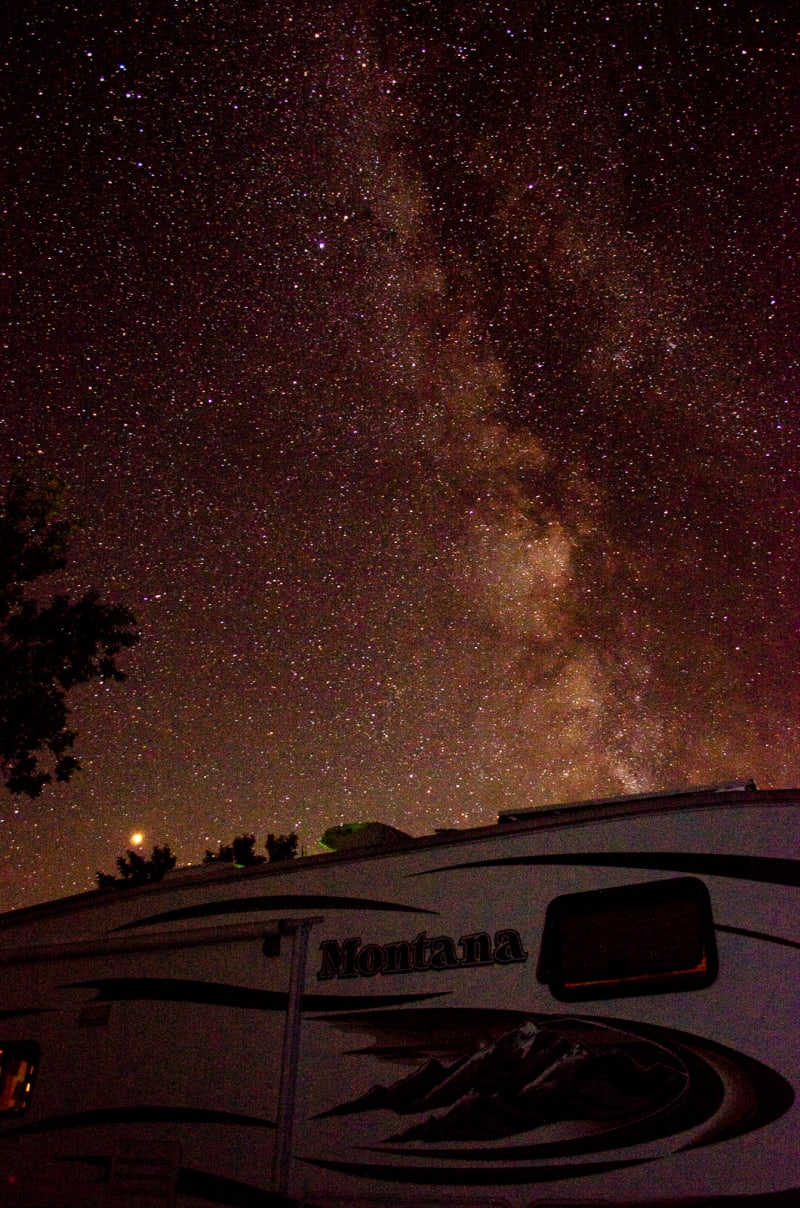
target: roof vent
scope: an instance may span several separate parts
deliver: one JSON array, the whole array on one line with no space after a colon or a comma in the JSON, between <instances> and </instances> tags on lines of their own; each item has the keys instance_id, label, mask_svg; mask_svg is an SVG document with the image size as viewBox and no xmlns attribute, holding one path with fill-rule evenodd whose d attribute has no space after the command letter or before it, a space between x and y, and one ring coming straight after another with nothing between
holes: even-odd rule
<instances>
[{"instance_id":1,"label":"roof vent","mask_svg":"<svg viewBox=\"0 0 800 1208\"><path fill-rule=\"evenodd\" d=\"M413 837L405 832L386 824L372 821L344 824L327 828L320 840L320 845L331 851L338 852L369 848L391 848L405 845L405 843Z\"/></svg>"}]
</instances>

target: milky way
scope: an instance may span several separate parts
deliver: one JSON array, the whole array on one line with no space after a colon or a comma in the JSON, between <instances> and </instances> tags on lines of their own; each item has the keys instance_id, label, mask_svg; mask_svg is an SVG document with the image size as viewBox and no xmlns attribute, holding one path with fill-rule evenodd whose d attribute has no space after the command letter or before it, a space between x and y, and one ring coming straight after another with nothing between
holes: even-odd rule
<instances>
[{"instance_id":1,"label":"milky way","mask_svg":"<svg viewBox=\"0 0 800 1208\"><path fill-rule=\"evenodd\" d=\"M83 773L35 802L4 796L0 900L5 908L92 886L96 868L111 870L133 827L190 862L237 833L297 830L308 851L329 824L374 817L412 831L493 822L497 809L753 775L761 787L800 783L798 654L797 51L788 6L729 3L371 4L154 3L110 9L89 4L16 5L4 57L6 200L0 471L27 456L64 479L82 523L67 584L130 605L143 632L125 684L86 689L74 709Z\"/></svg>"}]
</instances>

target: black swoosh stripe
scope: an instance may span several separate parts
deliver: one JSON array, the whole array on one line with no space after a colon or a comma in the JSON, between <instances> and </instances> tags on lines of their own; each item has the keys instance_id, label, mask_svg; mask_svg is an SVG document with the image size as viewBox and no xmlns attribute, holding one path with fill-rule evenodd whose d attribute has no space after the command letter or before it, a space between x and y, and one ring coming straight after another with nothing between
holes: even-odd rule
<instances>
[{"instance_id":1,"label":"black swoosh stripe","mask_svg":"<svg viewBox=\"0 0 800 1208\"><path fill-rule=\"evenodd\" d=\"M758 931L715 923L715 930L739 935L794 948L800 948L800 942L786 938Z\"/></svg>"},{"instance_id":2,"label":"black swoosh stripe","mask_svg":"<svg viewBox=\"0 0 800 1208\"><path fill-rule=\"evenodd\" d=\"M313 910L350 910L383 911L423 914L437 914L438 912L415 906L374 899L320 894L304 894L300 895L264 895L242 898L233 898L203 903L144 917L121 925L111 932L123 931L140 927L193 918L210 917L241 913L294 909Z\"/></svg>"},{"instance_id":3,"label":"black swoosh stripe","mask_svg":"<svg viewBox=\"0 0 800 1208\"><path fill-rule=\"evenodd\" d=\"M288 1009L288 993L237 986L231 984L167 978L119 978L115 979L101 979L68 984L68 988L84 988L98 990L94 1001L170 1001L284 1012ZM368 995L308 994L302 995L302 1009L307 1011L316 1010L335 1011L396 1005L422 1001L449 995L448 990L423 994Z\"/></svg>"},{"instance_id":4,"label":"black swoosh stripe","mask_svg":"<svg viewBox=\"0 0 800 1208\"><path fill-rule=\"evenodd\" d=\"M178 1171L177 1193L204 1199L213 1198L214 1202L226 1208L298 1208L298 1201L275 1192L268 1191L233 1179L182 1166ZM756 1208L795 1208L800 1200L800 1187L791 1189L746 1195L703 1196L692 1201L696 1208L743 1208L747 1205ZM111 1163L109 1158L79 1154L65 1157L60 1160L88 1163L105 1169L107 1178ZM674 1198L648 1201L648 1208L674 1208Z\"/></svg>"},{"instance_id":5,"label":"black swoosh stripe","mask_svg":"<svg viewBox=\"0 0 800 1208\"><path fill-rule=\"evenodd\" d=\"M302 1158L308 1164L350 1175L399 1183L423 1183L456 1186L481 1186L541 1183L597 1175L646 1163L655 1158L623 1159L613 1161L530 1167L462 1167L448 1168L421 1166L393 1166L352 1163L320 1159Z\"/></svg>"},{"instance_id":6,"label":"black swoosh stripe","mask_svg":"<svg viewBox=\"0 0 800 1208\"><path fill-rule=\"evenodd\" d=\"M40 1120L3 1130L0 1134L0 1139L10 1136L114 1124L180 1122L198 1124L230 1124L241 1126L274 1129L277 1124L267 1120L231 1112L183 1107L171 1107L155 1105L100 1109L84 1111Z\"/></svg>"},{"instance_id":7,"label":"black swoosh stripe","mask_svg":"<svg viewBox=\"0 0 800 1208\"><path fill-rule=\"evenodd\" d=\"M573 865L660 870L728 877L800 888L800 860L774 857L757 857L708 853L649 852L577 852L554 855L502 857L438 867L408 875L419 876L462 869L519 865Z\"/></svg>"},{"instance_id":8,"label":"black swoosh stripe","mask_svg":"<svg viewBox=\"0 0 800 1208\"><path fill-rule=\"evenodd\" d=\"M34 1008L24 1008L4 1010L0 1011L0 1020L25 1016L38 1015L55 1011L55 1008Z\"/></svg>"}]
</instances>

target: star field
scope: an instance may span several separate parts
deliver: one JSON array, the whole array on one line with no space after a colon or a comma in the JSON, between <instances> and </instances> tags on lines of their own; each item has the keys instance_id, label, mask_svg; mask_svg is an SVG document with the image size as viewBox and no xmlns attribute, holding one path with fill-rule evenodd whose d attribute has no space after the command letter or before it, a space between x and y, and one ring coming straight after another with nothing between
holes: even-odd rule
<instances>
[{"instance_id":1,"label":"star field","mask_svg":"<svg viewBox=\"0 0 800 1208\"><path fill-rule=\"evenodd\" d=\"M333 823L372 817L414 832L494 821L497 809L753 775L762 788L800 783L798 652L798 44L788 5L735 3L292 3L29 4L15 5L2 55L6 205L0 393L0 471L31 455L65 480L83 525L66 582L130 606L143 632L123 684L87 688L73 706L83 773L34 802L8 797L0 805L0 906L7 908L90 887L139 830L189 863L234 834L297 830L306 849Z\"/></svg>"}]
</instances>

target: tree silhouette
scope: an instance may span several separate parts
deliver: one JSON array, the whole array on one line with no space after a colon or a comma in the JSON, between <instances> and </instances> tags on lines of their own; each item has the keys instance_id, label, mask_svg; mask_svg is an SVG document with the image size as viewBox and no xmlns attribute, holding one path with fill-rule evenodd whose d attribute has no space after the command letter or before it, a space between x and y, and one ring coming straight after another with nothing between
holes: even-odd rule
<instances>
[{"instance_id":1,"label":"tree silhouette","mask_svg":"<svg viewBox=\"0 0 800 1208\"><path fill-rule=\"evenodd\" d=\"M206 849L204 863L222 862L231 863L240 867L247 867L264 863L267 857L255 855L254 850L256 840L254 834L244 834L233 839L232 844L224 846L220 844L219 851L215 854Z\"/></svg>"},{"instance_id":2,"label":"tree silhouette","mask_svg":"<svg viewBox=\"0 0 800 1208\"><path fill-rule=\"evenodd\" d=\"M232 864L234 861L234 852L233 845L224 845L220 844L217 852L215 853L206 848L203 864L209 864L219 862Z\"/></svg>"},{"instance_id":3,"label":"tree silhouette","mask_svg":"<svg viewBox=\"0 0 800 1208\"><path fill-rule=\"evenodd\" d=\"M217 862L230 863L240 867L248 867L264 863L266 857L254 854L255 838L254 834L247 834L234 838L231 845L220 845L217 854L206 849L203 863L208 864ZM279 862L293 858L296 854L298 842L296 835L277 835L269 834L266 845L270 862Z\"/></svg>"},{"instance_id":4,"label":"tree silhouette","mask_svg":"<svg viewBox=\"0 0 800 1208\"><path fill-rule=\"evenodd\" d=\"M105 604L93 590L76 599L66 594L55 594L48 603L41 603L30 590L41 578L66 567L68 546L78 526L63 517L64 489L55 478L37 487L21 468L16 470L9 481L5 502L0 511L0 777L9 791L35 797L53 780L68 781L81 764L71 752L77 733L68 726L67 694L78 685L97 679L125 680L115 657L138 641L134 617L126 607ZM40 766L44 751L52 770Z\"/></svg>"},{"instance_id":5,"label":"tree silhouette","mask_svg":"<svg viewBox=\"0 0 800 1208\"><path fill-rule=\"evenodd\" d=\"M129 850L126 854L117 858L116 863L120 874L119 878L97 871L98 884L100 888L118 887L119 888L134 887L161 881L167 871L171 870L176 865L176 858L167 844L162 847L154 846L151 858L146 859L134 850Z\"/></svg>"},{"instance_id":6,"label":"tree silhouette","mask_svg":"<svg viewBox=\"0 0 800 1208\"><path fill-rule=\"evenodd\" d=\"M298 841L296 834L274 836L271 832L267 837L266 847L270 862L282 862L296 857Z\"/></svg>"},{"instance_id":7,"label":"tree silhouette","mask_svg":"<svg viewBox=\"0 0 800 1208\"><path fill-rule=\"evenodd\" d=\"M250 866L265 862L265 857L255 855L254 851L255 843L255 836L251 833L233 839L233 847L234 863L243 866Z\"/></svg>"}]
</instances>

